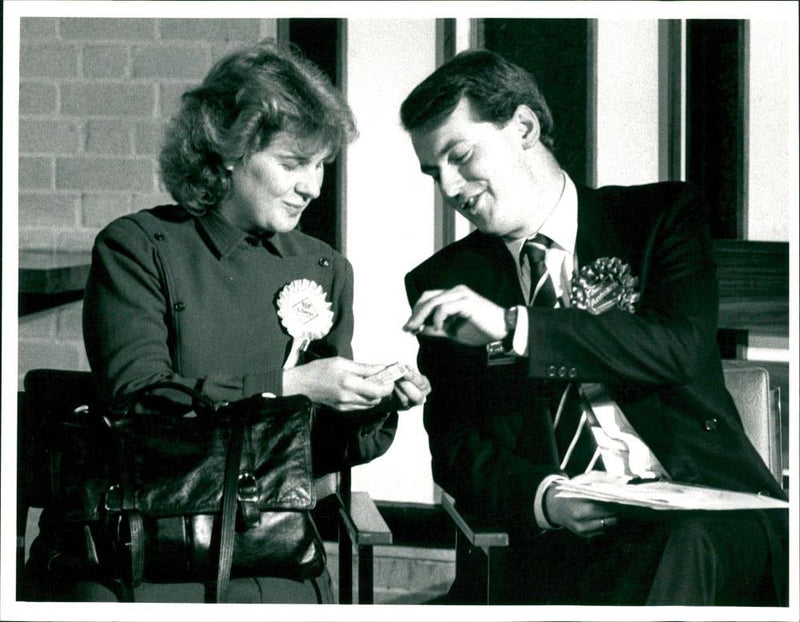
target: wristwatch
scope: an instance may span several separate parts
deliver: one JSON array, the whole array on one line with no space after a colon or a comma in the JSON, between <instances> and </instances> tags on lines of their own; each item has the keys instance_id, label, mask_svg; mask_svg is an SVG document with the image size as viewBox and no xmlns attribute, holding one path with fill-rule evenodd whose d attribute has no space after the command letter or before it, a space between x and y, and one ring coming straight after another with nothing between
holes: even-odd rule
<instances>
[{"instance_id":1,"label":"wristwatch","mask_svg":"<svg viewBox=\"0 0 800 622\"><path fill-rule=\"evenodd\" d=\"M518 308L516 305L505 309L504 318L506 334L502 341L503 349L507 352L511 352L513 349L513 341L517 324Z\"/></svg>"}]
</instances>

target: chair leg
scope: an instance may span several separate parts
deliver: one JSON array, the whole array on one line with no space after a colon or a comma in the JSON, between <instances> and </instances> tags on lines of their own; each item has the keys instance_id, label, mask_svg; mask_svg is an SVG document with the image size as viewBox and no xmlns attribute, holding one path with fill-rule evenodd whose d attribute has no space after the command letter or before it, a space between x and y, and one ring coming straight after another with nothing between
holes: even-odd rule
<instances>
[{"instance_id":1,"label":"chair leg","mask_svg":"<svg viewBox=\"0 0 800 622\"><path fill-rule=\"evenodd\" d=\"M340 521L338 529L339 555L339 604L353 604L353 557L352 548L353 546L346 528Z\"/></svg>"},{"instance_id":2,"label":"chair leg","mask_svg":"<svg viewBox=\"0 0 800 622\"><path fill-rule=\"evenodd\" d=\"M490 605L496 602L499 586L503 585L503 571L504 565L502 562L502 558L505 552L506 548L489 547L483 551L487 557L486 597L486 604Z\"/></svg>"},{"instance_id":3,"label":"chair leg","mask_svg":"<svg viewBox=\"0 0 800 622\"><path fill-rule=\"evenodd\" d=\"M497 604L504 578L503 574L504 564L503 560L506 548L502 546L474 546L462 532L456 529L456 578L447 597L448 601L453 604L471 604L476 605L487 604Z\"/></svg>"},{"instance_id":4,"label":"chair leg","mask_svg":"<svg viewBox=\"0 0 800 622\"><path fill-rule=\"evenodd\" d=\"M369 545L363 545L359 547L358 556L358 583L359 587L358 596L358 600L359 604L373 604L374 600L373 581L373 546Z\"/></svg>"},{"instance_id":5,"label":"chair leg","mask_svg":"<svg viewBox=\"0 0 800 622\"><path fill-rule=\"evenodd\" d=\"M489 579L490 578L488 561L482 549L473 546L460 530L456 528L456 577L447 597L448 602L455 604L473 605L488 604L490 588Z\"/></svg>"}]
</instances>

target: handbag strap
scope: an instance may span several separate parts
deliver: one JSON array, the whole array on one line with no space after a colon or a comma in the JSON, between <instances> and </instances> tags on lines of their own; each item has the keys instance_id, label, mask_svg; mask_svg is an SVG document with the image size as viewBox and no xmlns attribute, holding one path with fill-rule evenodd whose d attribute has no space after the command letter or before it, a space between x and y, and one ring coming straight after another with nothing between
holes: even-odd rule
<instances>
[{"instance_id":1,"label":"handbag strap","mask_svg":"<svg viewBox=\"0 0 800 622\"><path fill-rule=\"evenodd\" d=\"M142 583L144 571L144 522L140 511L135 507L134 489L131 483L131 465L123 458L128 454L124 436L115 436L116 449L119 460L117 461L118 499L119 506L114 510L109 510L109 517L115 530L115 535L114 539L118 546L122 546L121 570L122 576L121 586L122 590L122 600L126 602L134 602L134 596L133 589Z\"/></svg>"},{"instance_id":2,"label":"handbag strap","mask_svg":"<svg viewBox=\"0 0 800 622\"><path fill-rule=\"evenodd\" d=\"M215 402L208 397L192 387L173 381L164 380L149 384L136 390L129 395L126 399L127 406L126 410L128 415L132 414L135 407L143 398L159 390L170 390L185 394L192 399L192 404L195 409L212 411L217 410L222 406L226 406L229 402Z\"/></svg>"},{"instance_id":3,"label":"handbag strap","mask_svg":"<svg viewBox=\"0 0 800 622\"><path fill-rule=\"evenodd\" d=\"M244 418L236 417L232 425L229 448L227 453L223 486L219 553L215 594L215 602L222 603L227 600L233 556L235 523L236 518L238 481L243 445L245 424Z\"/></svg>"},{"instance_id":4,"label":"handbag strap","mask_svg":"<svg viewBox=\"0 0 800 622\"><path fill-rule=\"evenodd\" d=\"M129 536L130 550L128 554L130 558L130 587L132 588L141 584L143 579L144 563L144 523L141 513L137 510L131 510L123 513L121 520L127 521L127 527L129 531Z\"/></svg>"}]
</instances>

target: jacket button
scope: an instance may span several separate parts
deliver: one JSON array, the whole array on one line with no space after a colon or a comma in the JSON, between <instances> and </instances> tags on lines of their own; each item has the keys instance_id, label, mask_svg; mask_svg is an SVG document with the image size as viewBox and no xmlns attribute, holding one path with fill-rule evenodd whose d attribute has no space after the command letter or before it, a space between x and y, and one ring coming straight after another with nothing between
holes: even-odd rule
<instances>
[{"instance_id":1,"label":"jacket button","mask_svg":"<svg viewBox=\"0 0 800 622\"><path fill-rule=\"evenodd\" d=\"M718 425L718 420L715 418L709 418L704 421L703 426L706 431L713 431L717 429Z\"/></svg>"},{"instance_id":2,"label":"jacket button","mask_svg":"<svg viewBox=\"0 0 800 622\"><path fill-rule=\"evenodd\" d=\"M568 371L568 377L571 378L571 379L576 377L577 375L577 369L573 367L570 367Z\"/></svg>"},{"instance_id":3,"label":"jacket button","mask_svg":"<svg viewBox=\"0 0 800 622\"><path fill-rule=\"evenodd\" d=\"M318 264L322 267L327 267L331 264L330 263L329 259L323 257L319 259Z\"/></svg>"},{"instance_id":4,"label":"jacket button","mask_svg":"<svg viewBox=\"0 0 800 622\"><path fill-rule=\"evenodd\" d=\"M176 312L180 312L184 310L185 310L186 306L185 303L181 302L175 302L173 306L173 310Z\"/></svg>"},{"instance_id":5,"label":"jacket button","mask_svg":"<svg viewBox=\"0 0 800 622\"><path fill-rule=\"evenodd\" d=\"M561 378L565 378L567 374L567 370L565 366L564 368L563 366L558 369L558 376Z\"/></svg>"},{"instance_id":6,"label":"jacket button","mask_svg":"<svg viewBox=\"0 0 800 622\"><path fill-rule=\"evenodd\" d=\"M154 239L158 241L160 241L164 239L164 234L160 233L155 233L154 235Z\"/></svg>"},{"instance_id":7,"label":"jacket button","mask_svg":"<svg viewBox=\"0 0 800 622\"><path fill-rule=\"evenodd\" d=\"M547 369L547 375L550 377L555 377L557 372L556 367L554 366L549 366Z\"/></svg>"}]
</instances>

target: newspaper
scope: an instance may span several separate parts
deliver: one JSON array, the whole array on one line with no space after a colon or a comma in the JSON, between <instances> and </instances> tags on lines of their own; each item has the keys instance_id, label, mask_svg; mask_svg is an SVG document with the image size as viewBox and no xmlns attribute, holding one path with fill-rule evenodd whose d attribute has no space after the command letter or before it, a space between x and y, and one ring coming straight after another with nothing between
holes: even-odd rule
<instances>
[{"instance_id":1,"label":"newspaper","mask_svg":"<svg viewBox=\"0 0 800 622\"><path fill-rule=\"evenodd\" d=\"M789 502L768 496L688 484L660 478L647 479L619 477L600 471L593 471L563 482L559 482L556 496L578 498L654 510L712 511L741 510L789 509Z\"/></svg>"}]
</instances>

